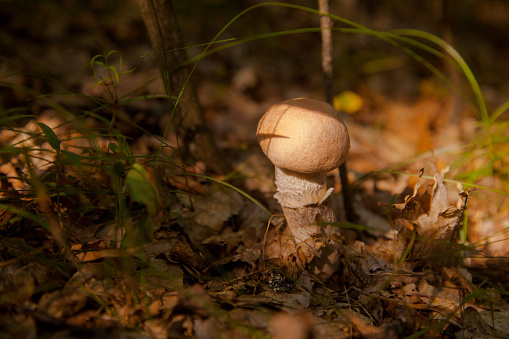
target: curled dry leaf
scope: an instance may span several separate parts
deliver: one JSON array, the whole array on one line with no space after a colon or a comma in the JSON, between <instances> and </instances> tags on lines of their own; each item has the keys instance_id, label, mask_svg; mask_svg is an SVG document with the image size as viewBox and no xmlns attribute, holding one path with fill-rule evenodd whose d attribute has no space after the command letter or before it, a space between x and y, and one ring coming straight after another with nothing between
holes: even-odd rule
<instances>
[{"instance_id":1,"label":"curled dry leaf","mask_svg":"<svg viewBox=\"0 0 509 339\"><path fill-rule=\"evenodd\" d=\"M401 258L406 248L410 248L410 260L435 260L439 257L442 262L455 257L453 253L457 251L454 247L458 234L458 229L461 224L461 217L466 207L469 191L460 192L461 203L459 208L449 205L448 193L444 178L449 168L439 171L434 164L431 168L434 182L432 186L426 186L424 194L419 194L424 184L424 178L421 172L412 196L407 196L404 203L394 205L395 208L402 210L402 215L393 222L398 234L392 245L394 257Z\"/></svg>"},{"instance_id":2,"label":"curled dry leaf","mask_svg":"<svg viewBox=\"0 0 509 339\"><path fill-rule=\"evenodd\" d=\"M383 274L391 271L392 269L391 265L385 261L367 251L366 246L362 241L356 241L344 247L345 270L346 269L345 275L353 285L362 286L365 293L370 293L382 289L388 278L388 276Z\"/></svg>"},{"instance_id":3,"label":"curled dry leaf","mask_svg":"<svg viewBox=\"0 0 509 339\"><path fill-rule=\"evenodd\" d=\"M232 259L232 261L241 261L249 264L253 269L256 268L256 264L260 256L260 251L257 249L253 249L241 247L239 248L238 248L235 254Z\"/></svg>"}]
</instances>

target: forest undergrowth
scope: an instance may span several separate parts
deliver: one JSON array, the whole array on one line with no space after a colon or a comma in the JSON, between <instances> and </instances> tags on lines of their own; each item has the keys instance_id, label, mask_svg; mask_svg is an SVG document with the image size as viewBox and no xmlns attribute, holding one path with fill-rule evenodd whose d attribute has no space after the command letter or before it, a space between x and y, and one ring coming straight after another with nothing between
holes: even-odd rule
<instances>
[{"instance_id":1,"label":"forest undergrowth","mask_svg":"<svg viewBox=\"0 0 509 339\"><path fill-rule=\"evenodd\" d=\"M401 9L389 1L387 11L353 8L372 18L373 26L361 24L364 18L332 15L334 44L334 106L342 114L352 142L347 163L353 209L357 220L347 220L338 171L327 174L338 222L318 224L340 228L340 236L327 240L342 248L334 255L338 269L330 276L310 269L311 261L286 227L285 219L275 198L274 167L255 142L257 121L272 104L298 96L323 100L319 14L314 3L304 7L286 3L227 3L192 10L183 4L174 4L186 43L177 51L189 54L184 63L158 71L162 57L151 44L137 3L61 7L45 0L17 18L15 4L6 2L0 74L0 334L2 338L317 338L412 338L425 337L492 338L509 336L507 235L509 206L507 88L472 69L490 69L491 64L452 47L467 37L459 30L453 41L444 29L443 39L424 30L375 28ZM509 9L491 0L468 11L468 19L489 30L484 14ZM185 126L201 126L186 113L192 97L183 95L194 88L204 125L191 131ZM190 71L177 89L170 78L183 69ZM218 147L211 158L198 148L209 143ZM445 15L441 27L457 23ZM433 31L435 22L418 22ZM332 5L331 13L349 9ZM484 53L498 56L487 46Z\"/></svg>"}]
</instances>

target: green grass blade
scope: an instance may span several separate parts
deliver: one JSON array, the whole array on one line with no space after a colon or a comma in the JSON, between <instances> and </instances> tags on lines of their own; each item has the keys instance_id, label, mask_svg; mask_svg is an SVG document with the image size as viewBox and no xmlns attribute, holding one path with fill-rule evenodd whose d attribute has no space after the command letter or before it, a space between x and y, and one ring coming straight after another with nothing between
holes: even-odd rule
<instances>
[{"instance_id":1,"label":"green grass blade","mask_svg":"<svg viewBox=\"0 0 509 339\"><path fill-rule=\"evenodd\" d=\"M493 124L500 116L501 115L509 109L509 100L507 100L492 113L490 117L490 124Z\"/></svg>"},{"instance_id":2,"label":"green grass blade","mask_svg":"<svg viewBox=\"0 0 509 339\"><path fill-rule=\"evenodd\" d=\"M411 29L404 29L402 30L393 30L392 32L400 35L417 37L431 42L443 48L454 60L465 76L469 83L476 98L481 118L486 127L490 125L490 119L482 91L478 82L472 71L459 52L449 44L442 39L432 34L423 31Z\"/></svg>"},{"instance_id":3,"label":"green grass blade","mask_svg":"<svg viewBox=\"0 0 509 339\"><path fill-rule=\"evenodd\" d=\"M44 219L33 213L19 209L16 208L12 206L3 204L0 204L0 209L12 212L22 217L33 221L40 225L45 229L49 231L50 231L50 228L48 222Z\"/></svg>"},{"instance_id":4,"label":"green grass blade","mask_svg":"<svg viewBox=\"0 0 509 339\"><path fill-rule=\"evenodd\" d=\"M224 181L205 175L190 173L176 173L174 174L183 175L188 175L202 178L218 183L227 187L239 193L251 201L264 211L267 215L272 216L272 213L258 201L253 197L247 193L240 189Z\"/></svg>"}]
</instances>

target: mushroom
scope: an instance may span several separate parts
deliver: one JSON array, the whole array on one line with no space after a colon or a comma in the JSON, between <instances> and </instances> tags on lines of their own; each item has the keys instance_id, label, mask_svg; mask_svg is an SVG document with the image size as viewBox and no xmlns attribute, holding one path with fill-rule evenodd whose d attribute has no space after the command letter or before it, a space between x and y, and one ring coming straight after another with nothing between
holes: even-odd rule
<instances>
[{"instance_id":1,"label":"mushroom","mask_svg":"<svg viewBox=\"0 0 509 339\"><path fill-rule=\"evenodd\" d=\"M327 188L327 173L337 168L346 160L350 145L348 131L339 114L331 105L317 100L302 98L298 98L281 102L270 107L259 121L257 131L257 139L264 153L275 166L275 183L277 190L275 197L282 207L290 231L295 239L296 243L308 243L312 248L316 248L313 238L325 238L333 234L339 234L339 228L332 226L321 227L315 223L320 221L329 222L336 221L330 196L334 188Z\"/></svg>"}]
</instances>

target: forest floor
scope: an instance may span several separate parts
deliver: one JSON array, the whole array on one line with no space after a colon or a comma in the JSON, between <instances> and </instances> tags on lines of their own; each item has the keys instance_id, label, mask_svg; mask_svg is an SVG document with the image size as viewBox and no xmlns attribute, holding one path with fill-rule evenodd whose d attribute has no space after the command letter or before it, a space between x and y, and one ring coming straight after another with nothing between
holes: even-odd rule
<instances>
[{"instance_id":1,"label":"forest floor","mask_svg":"<svg viewBox=\"0 0 509 339\"><path fill-rule=\"evenodd\" d=\"M336 273L328 277L311 270L292 239L274 195L274 168L258 146L255 133L259 117L274 103L296 97L323 98L319 33L302 33L243 43L203 57L191 78L209 130L233 172L216 174L208 170L203 161L187 158L174 134L169 103L136 1L120 1L56 4L50 0L24 7L11 0L2 2L0 49L0 338L391 338L420 337L497 338L509 336L508 275L509 181L508 114L500 107L508 100L509 6L494 0L476 4L464 0L460 16L452 9L399 7L394 0L385 5L334 5L330 11L379 30L410 27L441 35L459 50L477 77L474 82L442 59L425 54L425 61L451 81L443 81L398 48L366 35L334 34L335 105L344 117L352 141L347 169L357 221L346 221L338 171L328 175L341 234ZM189 57L197 56L230 19L256 2L219 1L201 6L175 4ZM318 16L303 10L269 5L246 14L220 36L220 40L318 25ZM480 84L479 92L471 89L473 82Z\"/></svg>"}]
</instances>

